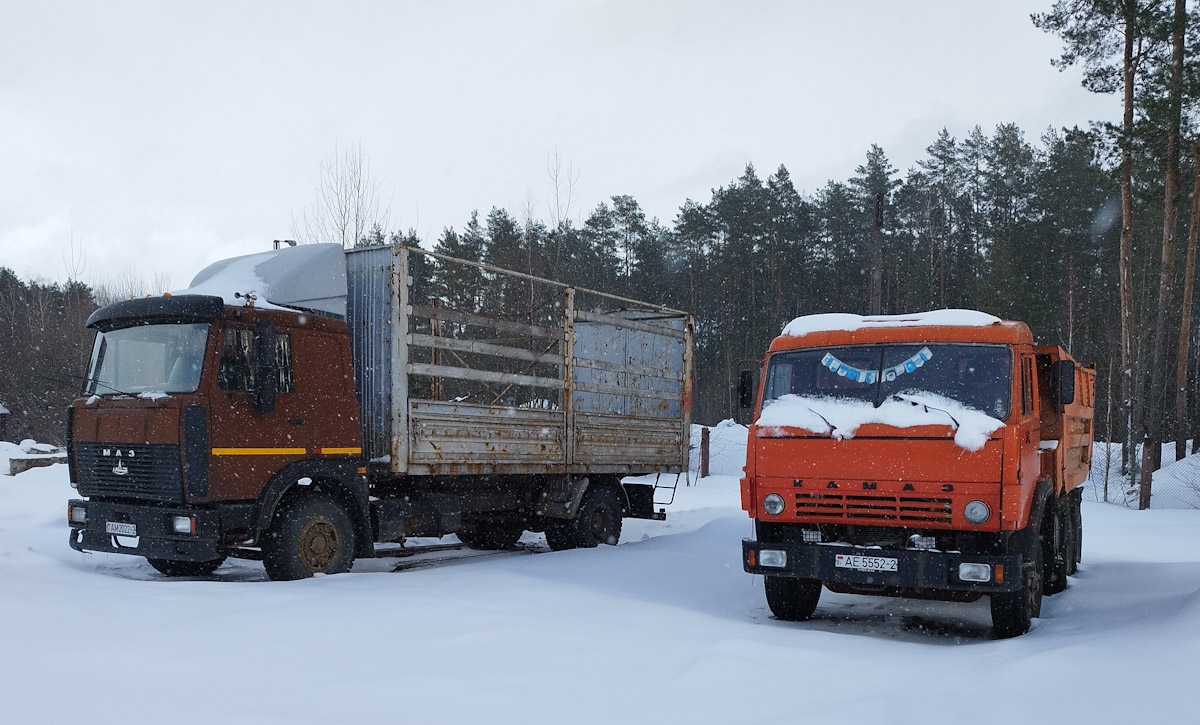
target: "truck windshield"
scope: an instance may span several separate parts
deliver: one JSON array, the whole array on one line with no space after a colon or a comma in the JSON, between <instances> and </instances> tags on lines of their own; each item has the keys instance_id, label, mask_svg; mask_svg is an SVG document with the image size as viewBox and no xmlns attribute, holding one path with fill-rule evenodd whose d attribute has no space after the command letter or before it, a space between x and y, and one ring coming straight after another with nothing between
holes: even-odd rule
<instances>
[{"instance_id":1,"label":"truck windshield","mask_svg":"<svg viewBox=\"0 0 1200 725\"><path fill-rule=\"evenodd\" d=\"M85 395L160 393L190 393L198 389L209 328L207 323L155 324L117 329L97 334L84 390Z\"/></svg>"},{"instance_id":2,"label":"truck windshield","mask_svg":"<svg viewBox=\"0 0 1200 725\"><path fill-rule=\"evenodd\" d=\"M917 344L870 345L809 349L776 353L770 359L763 404L789 394L805 397L872 402L876 407L892 396L941 396L1001 420L1007 419L1011 408L1012 353L1008 347L1000 345L952 344Z\"/></svg>"}]
</instances>

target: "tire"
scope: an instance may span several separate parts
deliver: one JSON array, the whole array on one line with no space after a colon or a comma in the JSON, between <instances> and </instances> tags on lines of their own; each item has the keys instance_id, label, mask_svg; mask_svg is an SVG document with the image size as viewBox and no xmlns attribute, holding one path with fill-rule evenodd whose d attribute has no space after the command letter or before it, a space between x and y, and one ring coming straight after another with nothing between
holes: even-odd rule
<instances>
[{"instance_id":1,"label":"tire","mask_svg":"<svg viewBox=\"0 0 1200 725\"><path fill-rule=\"evenodd\" d=\"M1071 568L1071 574L1077 573L1078 569L1078 565L1082 560L1083 524L1081 507L1082 495L1082 491L1078 489L1072 497L1072 508L1074 531L1074 548L1073 557L1074 563Z\"/></svg>"},{"instance_id":2,"label":"tire","mask_svg":"<svg viewBox=\"0 0 1200 725\"><path fill-rule=\"evenodd\" d=\"M1066 500L1066 539L1064 545L1064 554L1066 562L1066 572L1068 576L1076 574L1078 570L1081 534L1081 524L1078 498L1070 494Z\"/></svg>"},{"instance_id":3,"label":"tire","mask_svg":"<svg viewBox=\"0 0 1200 725\"><path fill-rule=\"evenodd\" d=\"M147 561L155 570L168 577L199 577L212 575L225 561L227 557L223 556L217 559L209 561L180 561L147 557Z\"/></svg>"},{"instance_id":4,"label":"tire","mask_svg":"<svg viewBox=\"0 0 1200 725\"><path fill-rule=\"evenodd\" d=\"M768 606L774 616L778 619L786 621L808 621L814 613L821 593L822 585L819 580L813 579L773 576L764 576L764 591Z\"/></svg>"},{"instance_id":5,"label":"tire","mask_svg":"<svg viewBox=\"0 0 1200 725\"><path fill-rule=\"evenodd\" d=\"M517 523L498 521L477 521L461 529L457 533L458 538L469 548L478 550L509 549L513 548L524 532L523 526Z\"/></svg>"},{"instance_id":6,"label":"tire","mask_svg":"<svg viewBox=\"0 0 1200 725\"><path fill-rule=\"evenodd\" d=\"M1043 593L1042 586L1043 564L1042 556L1043 548L1038 536L1032 536L1032 541L1028 543L1022 557L1023 586L1019 591L990 595L990 603L993 626L993 635L999 639L1011 638L1025 634L1029 629L1032 619L1040 616L1041 603ZM1042 517L1050 515L1048 505Z\"/></svg>"},{"instance_id":7,"label":"tire","mask_svg":"<svg viewBox=\"0 0 1200 725\"><path fill-rule=\"evenodd\" d=\"M1048 503L1048 517L1044 518L1040 532L1043 566L1043 594L1052 595L1062 592L1067 588L1068 564L1068 531L1069 525L1067 511L1069 503L1063 498L1057 498Z\"/></svg>"},{"instance_id":8,"label":"tire","mask_svg":"<svg viewBox=\"0 0 1200 725\"><path fill-rule=\"evenodd\" d=\"M353 563L355 544L354 528L350 517L343 507L327 495L306 493L285 500L277 509L271 525L262 542L265 568L270 579L278 581L296 580L310 577L317 573L336 574L348 571Z\"/></svg>"},{"instance_id":9,"label":"tire","mask_svg":"<svg viewBox=\"0 0 1200 725\"><path fill-rule=\"evenodd\" d=\"M568 521L557 521L547 525L545 531L546 540L552 550L557 551L578 548L594 548L600 544L617 545L622 527L622 508L619 498L612 488L602 486L595 488L589 488L584 495L575 517Z\"/></svg>"}]
</instances>

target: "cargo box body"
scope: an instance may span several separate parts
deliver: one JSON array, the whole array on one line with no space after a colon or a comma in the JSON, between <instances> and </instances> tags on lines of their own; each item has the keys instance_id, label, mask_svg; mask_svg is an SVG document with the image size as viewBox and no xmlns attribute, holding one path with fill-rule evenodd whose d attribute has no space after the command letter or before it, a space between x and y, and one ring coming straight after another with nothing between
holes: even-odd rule
<instances>
[{"instance_id":1,"label":"cargo box body","mask_svg":"<svg viewBox=\"0 0 1200 725\"><path fill-rule=\"evenodd\" d=\"M525 275L402 247L378 247L347 251L347 320L352 340L357 392L362 412L364 454L373 475L638 474L686 470L691 391L693 330L689 315Z\"/></svg>"}]
</instances>

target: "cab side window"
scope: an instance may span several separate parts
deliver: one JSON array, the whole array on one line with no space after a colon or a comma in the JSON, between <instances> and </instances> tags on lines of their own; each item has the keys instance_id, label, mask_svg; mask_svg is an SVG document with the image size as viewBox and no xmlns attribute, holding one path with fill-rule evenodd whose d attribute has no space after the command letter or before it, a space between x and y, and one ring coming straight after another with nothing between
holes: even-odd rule
<instances>
[{"instance_id":1,"label":"cab side window","mask_svg":"<svg viewBox=\"0 0 1200 725\"><path fill-rule=\"evenodd\" d=\"M230 328L225 331L218 374L218 384L220 389L230 391L254 391L257 372L253 357L254 341L252 330L245 328ZM279 393L290 393L294 390L292 358L289 334L281 333L276 335L276 344L275 348Z\"/></svg>"},{"instance_id":2,"label":"cab side window","mask_svg":"<svg viewBox=\"0 0 1200 725\"><path fill-rule=\"evenodd\" d=\"M1022 358L1021 377L1021 390L1022 414L1028 414L1033 412L1033 382L1034 378L1033 369L1033 360L1029 357Z\"/></svg>"}]
</instances>

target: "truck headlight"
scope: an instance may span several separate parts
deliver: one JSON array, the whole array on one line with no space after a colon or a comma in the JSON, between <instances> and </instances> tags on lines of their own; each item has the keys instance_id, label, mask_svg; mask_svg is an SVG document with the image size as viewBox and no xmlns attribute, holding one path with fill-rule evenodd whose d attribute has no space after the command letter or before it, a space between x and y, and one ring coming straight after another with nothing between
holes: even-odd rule
<instances>
[{"instance_id":1,"label":"truck headlight","mask_svg":"<svg viewBox=\"0 0 1200 725\"><path fill-rule=\"evenodd\" d=\"M763 507L766 512L771 515L778 515L784 511L786 505L784 498L778 494L773 493L765 496L763 503Z\"/></svg>"},{"instance_id":2,"label":"truck headlight","mask_svg":"<svg viewBox=\"0 0 1200 725\"><path fill-rule=\"evenodd\" d=\"M986 522L990 517L990 507L982 501L974 500L965 505L963 512L964 516L969 523L976 525Z\"/></svg>"},{"instance_id":3,"label":"truck headlight","mask_svg":"<svg viewBox=\"0 0 1200 725\"><path fill-rule=\"evenodd\" d=\"M787 566L787 558L786 551L769 549L761 549L758 554L759 565L762 567L783 568Z\"/></svg>"},{"instance_id":4,"label":"truck headlight","mask_svg":"<svg viewBox=\"0 0 1200 725\"><path fill-rule=\"evenodd\" d=\"M68 506L68 518L70 523L75 524L87 524L87 515L86 508L80 505L72 504Z\"/></svg>"},{"instance_id":5,"label":"truck headlight","mask_svg":"<svg viewBox=\"0 0 1200 725\"><path fill-rule=\"evenodd\" d=\"M194 516L172 516L172 527L174 532L180 534L196 534L196 520Z\"/></svg>"},{"instance_id":6,"label":"truck headlight","mask_svg":"<svg viewBox=\"0 0 1200 725\"><path fill-rule=\"evenodd\" d=\"M985 583L991 580L991 568L989 565L980 563L960 563L958 574L960 580L964 581Z\"/></svg>"}]
</instances>

